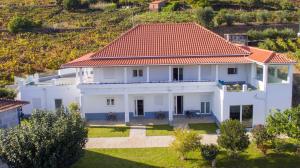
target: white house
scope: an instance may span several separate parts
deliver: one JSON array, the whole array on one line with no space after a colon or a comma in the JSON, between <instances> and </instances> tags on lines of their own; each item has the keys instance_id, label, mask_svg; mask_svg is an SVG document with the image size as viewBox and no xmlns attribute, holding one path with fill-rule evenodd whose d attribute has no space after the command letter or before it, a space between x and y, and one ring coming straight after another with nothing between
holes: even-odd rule
<instances>
[{"instance_id":1,"label":"white house","mask_svg":"<svg viewBox=\"0 0 300 168\"><path fill-rule=\"evenodd\" d=\"M4 99L0 98L0 128L10 128L14 127L20 123L20 120L19 120L21 112L22 112L22 106L28 104L29 104L29 102L13 100L8 99Z\"/></svg>"},{"instance_id":2,"label":"white house","mask_svg":"<svg viewBox=\"0 0 300 168\"><path fill-rule=\"evenodd\" d=\"M180 24L151 24L139 25L131 29L102 49L96 52L89 53L62 66L70 72L47 79L35 77L29 82L19 82L19 99L32 102L24 107L24 112L29 115L33 109L43 109L54 110L62 106L66 106L72 102L79 102L82 114L87 120L104 120L109 114L114 114L118 120L122 120L127 123L134 118L154 118L159 114L164 114L171 123L175 116L181 116L187 114L195 116L204 115L213 115L218 123L230 118L239 120L248 127L258 124L264 123L267 114L274 109L283 110L291 107L292 95L292 78L294 61L289 59L285 55L262 49L234 44L214 33L194 23L184 23Z\"/></svg>"}]
</instances>

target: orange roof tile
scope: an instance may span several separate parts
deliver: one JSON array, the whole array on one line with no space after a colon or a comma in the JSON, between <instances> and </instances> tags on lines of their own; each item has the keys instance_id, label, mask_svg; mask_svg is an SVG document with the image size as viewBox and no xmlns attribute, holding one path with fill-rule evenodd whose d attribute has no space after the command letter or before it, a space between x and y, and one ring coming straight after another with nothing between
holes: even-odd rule
<instances>
[{"instance_id":1,"label":"orange roof tile","mask_svg":"<svg viewBox=\"0 0 300 168\"><path fill-rule=\"evenodd\" d=\"M102 49L96 52L89 53L62 66L63 68L76 67L91 67L114 66L141 65L156 65L179 64L194 64L239 63L250 63L254 61L265 63L295 63L294 61L287 58L286 56L278 54L274 52L253 47L237 45L227 41L220 36L201 26L194 23L182 23L180 24L171 23L167 24L149 24L139 25L131 29Z\"/></svg>"},{"instance_id":2,"label":"orange roof tile","mask_svg":"<svg viewBox=\"0 0 300 168\"><path fill-rule=\"evenodd\" d=\"M8 99L4 99L0 98L0 112L2 112L17 108L23 105L29 104L29 102L24 101L12 100Z\"/></svg>"}]
</instances>

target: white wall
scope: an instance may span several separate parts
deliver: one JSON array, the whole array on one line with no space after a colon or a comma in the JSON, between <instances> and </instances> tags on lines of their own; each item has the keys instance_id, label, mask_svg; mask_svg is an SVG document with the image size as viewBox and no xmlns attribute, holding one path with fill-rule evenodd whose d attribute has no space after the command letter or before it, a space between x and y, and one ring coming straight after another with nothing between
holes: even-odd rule
<instances>
[{"instance_id":1,"label":"white wall","mask_svg":"<svg viewBox=\"0 0 300 168\"><path fill-rule=\"evenodd\" d=\"M192 66L183 66L183 80L198 80L198 65L192 65L194 66L190 65Z\"/></svg>"},{"instance_id":2,"label":"white wall","mask_svg":"<svg viewBox=\"0 0 300 168\"><path fill-rule=\"evenodd\" d=\"M87 113L99 113L118 112L124 112L124 101L123 96L119 95L85 95L84 98L84 103L85 101L84 108L84 112ZM106 101L107 98L113 98L115 101L115 105L111 106L107 106Z\"/></svg>"},{"instance_id":3,"label":"white wall","mask_svg":"<svg viewBox=\"0 0 300 168\"><path fill-rule=\"evenodd\" d=\"M225 64L227 65L219 65L219 79L225 81L248 81L248 80L250 77L250 64L231 64L233 65L227 64L229 65ZM228 74L228 68L237 68L237 74Z\"/></svg>"},{"instance_id":4,"label":"white wall","mask_svg":"<svg viewBox=\"0 0 300 168\"><path fill-rule=\"evenodd\" d=\"M267 110L266 112L268 113L273 110L278 109L282 111L291 107L292 103L292 84L267 84Z\"/></svg>"},{"instance_id":5,"label":"white wall","mask_svg":"<svg viewBox=\"0 0 300 168\"><path fill-rule=\"evenodd\" d=\"M19 124L18 115L18 113L16 109L12 109L4 112L0 112L0 128L10 128L15 126Z\"/></svg>"},{"instance_id":6,"label":"white wall","mask_svg":"<svg viewBox=\"0 0 300 168\"><path fill-rule=\"evenodd\" d=\"M70 103L75 102L79 103L80 91L75 87L77 86L68 85L64 85L66 86L21 86L19 89L20 94L19 95L19 99L30 102L30 104L23 106L23 112L26 114L30 114L34 110L32 102L33 99L40 99L41 101L41 109L54 110L55 110L55 104L54 100L57 99L62 99L63 101L63 107L67 107Z\"/></svg>"},{"instance_id":7,"label":"white wall","mask_svg":"<svg viewBox=\"0 0 300 168\"><path fill-rule=\"evenodd\" d=\"M94 71L94 82L107 83L120 83L124 82L124 70L123 68L115 67L109 67L105 68L95 68Z\"/></svg>"},{"instance_id":8,"label":"white wall","mask_svg":"<svg viewBox=\"0 0 300 168\"><path fill-rule=\"evenodd\" d=\"M150 81L168 81L169 79L169 67L167 66L150 66L149 71L149 75L150 73L149 77Z\"/></svg>"}]
</instances>

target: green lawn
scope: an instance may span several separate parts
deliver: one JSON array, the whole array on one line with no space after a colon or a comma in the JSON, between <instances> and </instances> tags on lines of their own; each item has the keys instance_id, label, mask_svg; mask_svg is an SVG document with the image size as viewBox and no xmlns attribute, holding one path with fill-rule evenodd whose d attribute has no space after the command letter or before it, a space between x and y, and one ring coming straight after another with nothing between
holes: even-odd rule
<instances>
[{"instance_id":1,"label":"green lawn","mask_svg":"<svg viewBox=\"0 0 300 168\"><path fill-rule=\"evenodd\" d=\"M194 131L200 134L212 134L216 133L216 131L218 128L216 124L214 123L199 123L195 124L189 124L189 127L191 131Z\"/></svg>"},{"instance_id":2,"label":"green lawn","mask_svg":"<svg viewBox=\"0 0 300 168\"><path fill-rule=\"evenodd\" d=\"M129 134L130 128L126 126L92 126L88 127L88 136L89 138L104 137L125 137L129 136Z\"/></svg>"},{"instance_id":3,"label":"green lawn","mask_svg":"<svg viewBox=\"0 0 300 168\"><path fill-rule=\"evenodd\" d=\"M192 152L188 155L188 159L184 161L179 159L174 151L168 148L143 148L139 149L96 149L86 150L84 157L71 168L96 168L100 167L121 168L133 168L156 167L177 167L184 168L205 167L209 167L207 163L202 159L199 152ZM232 159L227 156L225 151L221 151L220 155L217 158L217 167L230 168L295 168L299 167L300 163L300 156L288 152L284 153L278 154L271 152L265 157L261 154L257 148L252 144L246 152L243 152L239 159Z\"/></svg>"},{"instance_id":4,"label":"green lawn","mask_svg":"<svg viewBox=\"0 0 300 168\"><path fill-rule=\"evenodd\" d=\"M167 125L148 125L146 128L146 135L149 136L160 136L173 135L174 130L173 126Z\"/></svg>"}]
</instances>

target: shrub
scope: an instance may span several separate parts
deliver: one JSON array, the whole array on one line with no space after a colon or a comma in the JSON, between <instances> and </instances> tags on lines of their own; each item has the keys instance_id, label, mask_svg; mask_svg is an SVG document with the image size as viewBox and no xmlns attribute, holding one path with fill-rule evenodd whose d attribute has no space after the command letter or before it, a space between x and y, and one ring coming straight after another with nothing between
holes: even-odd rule
<instances>
[{"instance_id":1,"label":"shrub","mask_svg":"<svg viewBox=\"0 0 300 168\"><path fill-rule=\"evenodd\" d=\"M225 15L228 13L227 10L223 9L221 9L216 15L214 18L214 21L217 26L221 25L226 22L225 19Z\"/></svg>"},{"instance_id":2,"label":"shrub","mask_svg":"<svg viewBox=\"0 0 300 168\"><path fill-rule=\"evenodd\" d=\"M79 0L63 0L63 4L65 9L68 10L73 10L81 8L81 1Z\"/></svg>"},{"instance_id":3,"label":"shrub","mask_svg":"<svg viewBox=\"0 0 300 168\"><path fill-rule=\"evenodd\" d=\"M56 168L69 167L81 157L83 153L83 148L86 142L87 132L84 121L77 112L65 113L55 113L43 111L35 111L26 124L1 132L0 137L0 151L1 159L11 167L26 168L30 167L47 168Z\"/></svg>"},{"instance_id":4,"label":"shrub","mask_svg":"<svg viewBox=\"0 0 300 168\"><path fill-rule=\"evenodd\" d=\"M179 155L182 160L186 159L186 154L191 151L198 149L201 147L201 136L194 132L190 132L186 130L180 129L176 129L174 132L175 139L172 143L170 147L176 151Z\"/></svg>"},{"instance_id":5,"label":"shrub","mask_svg":"<svg viewBox=\"0 0 300 168\"><path fill-rule=\"evenodd\" d=\"M237 120L227 120L223 122L222 123L220 127L220 136L219 136L217 141L219 145L220 146L228 151L231 156L235 156L239 153L237 152L243 151L248 147L250 143L249 138L243 125Z\"/></svg>"},{"instance_id":6,"label":"shrub","mask_svg":"<svg viewBox=\"0 0 300 168\"><path fill-rule=\"evenodd\" d=\"M206 8L201 8L196 11L197 13L197 18L200 24L206 27L211 27L213 26L212 21L214 17L214 12L212 8L210 7L204 7Z\"/></svg>"},{"instance_id":7,"label":"shrub","mask_svg":"<svg viewBox=\"0 0 300 168\"><path fill-rule=\"evenodd\" d=\"M8 31L12 33L15 33L29 31L36 27L40 27L41 25L41 23L35 22L25 17L16 16L14 17L9 21L8 26Z\"/></svg>"},{"instance_id":8,"label":"shrub","mask_svg":"<svg viewBox=\"0 0 300 168\"><path fill-rule=\"evenodd\" d=\"M74 103L69 104L68 109L70 112L79 112L80 110L80 109L78 104L73 102Z\"/></svg>"},{"instance_id":9,"label":"shrub","mask_svg":"<svg viewBox=\"0 0 300 168\"><path fill-rule=\"evenodd\" d=\"M260 31L254 30L252 29L248 31L247 34L249 39L252 40L257 40L264 39L264 34Z\"/></svg>"},{"instance_id":10,"label":"shrub","mask_svg":"<svg viewBox=\"0 0 300 168\"><path fill-rule=\"evenodd\" d=\"M14 99L16 96L16 92L13 90L5 88L0 88L0 98L9 99Z\"/></svg>"},{"instance_id":11,"label":"shrub","mask_svg":"<svg viewBox=\"0 0 300 168\"><path fill-rule=\"evenodd\" d=\"M234 23L235 17L233 14L227 13L224 17L225 21L228 27L229 26L230 26Z\"/></svg>"},{"instance_id":12,"label":"shrub","mask_svg":"<svg viewBox=\"0 0 300 168\"><path fill-rule=\"evenodd\" d=\"M278 46L277 45L274 41L270 39L266 39L264 42L260 42L258 43L258 47L264 49L268 50L277 51L278 50Z\"/></svg>"},{"instance_id":13,"label":"shrub","mask_svg":"<svg viewBox=\"0 0 300 168\"><path fill-rule=\"evenodd\" d=\"M256 14L256 21L264 24L269 20L271 19L272 15L267 11L258 11Z\"/></svg>"},{"instance_id":14,"label":"shrub","mask_svg":"<svg viewBox=\"0 0 300 168\"><path fill-rule=\"evenodd\" d=\"M239 18L240 22L245 24L248 25L252 22L256 21L255 20L255 17L251 14L253 13L248 12L244 12L240 14Z\"/></svg>"},{"instance_id":15,"label":"shrub","mask_svg":"<svg viewBox=\"0 0 300 168\"><path fill-rule=\"evenodd\" d=\"M202 8L207 7L211 5L209 1L210 0L187 0L187 3L194 8L198 8L201 7Z\"/></svg>"},{"instance_id":16,"label":"shrub","mask_svg":"<svg viewBox=\"0 0 300 168\"><path fill-rule=\"evenodd\" d=\"M274 136L267 132L267 130L264 125L258 125L254 127L251 132L252 132L253 138L256 145L258 149L262 150L261 151L264 155L266 154L268 149L268 145L269 141L273 139L274 137Z\"/></svg>"},{"instance_id":17,"label":"shrub","mask_svg":"<svg viewBox=\"0 0 300 168\"><path fill-rule=\"evenodd\" d=\"M215 160L219 152L219 150L217 146L212 144L210 145L202 145L201 148L201 154L204 159L210 162L211 162L213 168L216 167L216 162Z\"/></svg>"},{"instance_id":18,"label":"shrub","mask_svg":"<svg viewBox=\"0 0 300 168\"><path fill-rule=\"evenodd\" d=\"M274 12L273 20L277 23L287 23L292 21L293 19L293 18L291 14L289 11L278 11Z\"/></svg>"},{"instance_id":19,"label":"shrub","mask_svg":"<svg viewBox=\"0 0 300 168\"><path fill-rule=\"evenodd\" d=\"M293 10L294 8L294 7L293 3L288 0L280 0L280 6L282 10Z\"/></svg>"},{"instance_id":20,"label":"shrub","mask_svg":"<svg viewBox=\"0 0 300 168\"><path fill-rule=\"evenodd\" d=\"M163 11L167 12L176 11L180 10L181 5L179 1L172 1L168 3L166 7L163 8Z\"/></svg>"}]
</instances>

